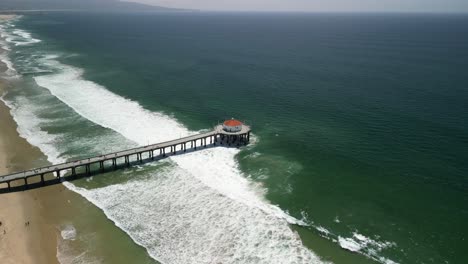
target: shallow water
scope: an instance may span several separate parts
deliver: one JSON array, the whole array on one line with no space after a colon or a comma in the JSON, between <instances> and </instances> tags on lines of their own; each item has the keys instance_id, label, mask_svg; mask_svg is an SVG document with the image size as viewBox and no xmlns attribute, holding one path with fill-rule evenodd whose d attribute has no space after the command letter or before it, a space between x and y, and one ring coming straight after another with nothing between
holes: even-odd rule
<instances>
[{"instance_id":1,"label":"shallow water","mask_svg":"<svg viewBox=\"0 0 468 264\"><path fill-rule=\"evenodd\" d=\"M26 16L2 28L9 54L10 79L16 79L17 85L3 98L11 108L21 134L45 153L52 163L180 137L212 127L217 121L234 116L253 124L255 143L241 150L213 148L172 158L130 170L106 174L66 185L103 211L128 237L120 237L143 246L151 257L164 263L210 262L235 263L318 263L317 256L340 263L363 263L367 258L382 263L462 263L467 257L462 248L467 231L467 168L463 161L467 154L467 80L462 70L467 66L467 16L372 15L224 14L57 14Z\"/></svg>"}]
</instances>

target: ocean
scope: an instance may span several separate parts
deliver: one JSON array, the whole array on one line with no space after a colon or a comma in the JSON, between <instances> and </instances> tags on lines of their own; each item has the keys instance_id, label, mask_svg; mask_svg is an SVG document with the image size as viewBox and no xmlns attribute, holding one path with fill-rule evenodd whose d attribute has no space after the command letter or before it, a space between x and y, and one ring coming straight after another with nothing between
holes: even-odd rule
<instances>
[{"instance_id":1,"label":"ocean","mask_svg":"<svg viewBox=\"0 0 468 264\"><path fill-rule=\"evenodd\" d=\"M10 108L21 136L42 150L51 164L177 138L212 128L217 122L234 117L252 125L253 137L251 145L239 149L217 147L168 158L160 161L67 183L66 187L79 194L74 201L83 204L76 217L60 226L61 241L57 254L61 263L128 263L128 259L144 263L468 263L468 163L468 15L378 14L208 13L201 12L120 13L45 12L26 15L1 25L2 47L10 52L1 58L9 67L5 77L14 84L2 99Z\"/></svg>"}]
</instances>

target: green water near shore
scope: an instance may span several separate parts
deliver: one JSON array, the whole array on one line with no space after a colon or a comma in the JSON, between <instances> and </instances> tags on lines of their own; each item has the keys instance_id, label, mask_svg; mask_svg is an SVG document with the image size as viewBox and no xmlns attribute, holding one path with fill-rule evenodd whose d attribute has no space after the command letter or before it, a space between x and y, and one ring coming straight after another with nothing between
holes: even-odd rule
<instances>
[{"instance_id":1,"label":"green water near shore","mask_svg":"<svg viewBox=\"0 0 468 264\"><path fill-rule=\"evenodd\" d=\"M402 263L464 263L468 258L463 248L466 243L468 212L467 204L468 168L464 162L468 154L468 110L466 106L468 81L465 74L468 58L467 16L369 15L294 15L215 14L103 15L77 13L26 17L18 24L44 40L41 49L62 54L60 62L86 70L83 78L104 86L113 93L135 101L149 111L169 114L192 130L207 129L218 120L233 116L252 124L257 141L253 147L241 151L236 158L242 171L251 179L267 189L266 198L296 218L308 221L309 227L291 227L299 233L304 243L323 258L340 263L364 263L372 261L362 255L345 251L342 247L350 246L350 238L361 247L361 253ZM67 141L84 137L97 138L106 133L116 141L122 139L111 131L77 116L67 114L69 122L42 127L51 133L70 135ZM96 154L92 142L87 144L80 141L77 145L69 144L63 152L72 156ZM119 174L76 185L94 188L127 181L124 175ZM123 233L111 241L124 246L130 239ZM142 256L138 249L121 247L125 254ZM96 212L99 229L105 230L106 220ZM45 101L50 105L60 103L50 98ZM63 112L47 113L59 117ZM84 126L96 129L79 131ZM13 61L23 59L13 55ZM122 147L133 144L127 141Z\"/></svg>"}]
</instances>

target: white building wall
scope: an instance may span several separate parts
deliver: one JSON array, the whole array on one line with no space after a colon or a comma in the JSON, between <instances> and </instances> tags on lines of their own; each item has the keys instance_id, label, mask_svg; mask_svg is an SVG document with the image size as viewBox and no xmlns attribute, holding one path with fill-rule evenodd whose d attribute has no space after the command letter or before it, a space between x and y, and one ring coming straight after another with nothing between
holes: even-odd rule
<instances>
[{"instance_id":1,"label":"white building wall","mask_svg":"<svg viewBox=\"0 0 468 264\"><path fill-rule=\"evenodd\" d=\"M229 126L223 125L223 129L228 132L237 132L241 131L242 127L242 125L236 126Z\"/></svg>"}]
</instances>

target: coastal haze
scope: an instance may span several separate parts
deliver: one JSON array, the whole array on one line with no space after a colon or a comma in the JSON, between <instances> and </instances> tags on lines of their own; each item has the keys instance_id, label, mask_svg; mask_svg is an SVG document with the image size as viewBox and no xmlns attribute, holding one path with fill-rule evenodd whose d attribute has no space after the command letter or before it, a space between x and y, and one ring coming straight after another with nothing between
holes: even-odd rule
<instances>
[{"instance_id":1,"label":"coastal haze","mask_svg":"<svg viewBox=\"0 0 468 264\"><path fill-rule=\"evenodd\" d=\"M468 232L467 121L468 16L463 14L361 13L336 13L343 11L362 11L443 12L466 12L465 2L412 1L405 2L335 1L319 4L313 1L262 1L240 2L139 1L135 3L112 1L25 1L1 2L1 10L53 10L0 17L0 37L0 175L86 158L206 132L222 120L234 117L251 124L253 134L249 146L237 148L212 147L58 185L16 193L0 194L0 257L7 263L275 263L466 263L468 258L465 248ZM243 10L276 12L191 12L195 9L223 11ZM325 10L335 13L307 13ZM297 13L275 11L306 11Z\"/></svg>"},{"instance_id":2,"label":"coastal haze","mask_svg":"<svg viewBox=\"0 0 468 264\"><path fill-rule=\"evenodd\" d=\"M172 10L174 9L152 5L148 5L132 2L134 3L115 0L39 0L3 0L0 4L0 10L16 10L20 11L25 10L77 10L100 11L165 11Z\"/></svg>"},{"instance_id":3,"label":"coastal haze","mask_svg":"<svg viewBox=\"0 0 468 264\"><path fill-rule=\"evenodd\" d=\"M226 11L295 12L382 12L386 13L391 12L442 13L468 13L468 2L464 0L380 0L382 1L368 0L353 1L347 0L331 0L327 1L313 0L240 0L234 1L200 0L196 1L190 0L126 0L124 1L116 0L10 0L2 0L0 6L0 10L74 10L129 11L174 11L179 10Z\"/></svg>"},{"instance_id":4,"label":"coastal haze","mask_svg":"<svg viewBox=\"0 0 468 264\"><path fill-rule=\"evenodd\" d=\"M326 1L318 0L244 0L230 1L208 0L199 0L195 1L189 0L129 0L127 1L142 3L150 5L158 5L170 7L195 9L217 11L258 11L263 12L267 11L286 12L376 12L415 12L419 13L424 12L438 13L445 12L465 13L468 12L468 2L464 0L366 0L361 0L357 1L347 0L330 0Z\"/></svg>"}]
</instances>

